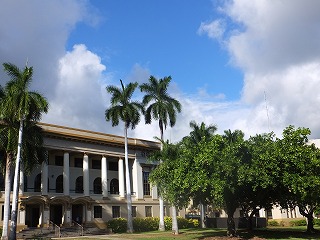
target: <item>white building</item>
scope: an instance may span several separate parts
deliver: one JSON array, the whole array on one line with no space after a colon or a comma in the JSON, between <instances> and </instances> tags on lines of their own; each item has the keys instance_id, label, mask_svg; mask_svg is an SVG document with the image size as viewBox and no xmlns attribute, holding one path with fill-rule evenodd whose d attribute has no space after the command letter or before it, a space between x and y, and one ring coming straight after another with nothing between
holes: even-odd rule
<instances>
[{"instance_id":1,"label":"white building","mask_svg":"<svg viewBox=\"0 0 320 240\"><path fill-rule=\"evenodd\" d=\"M29 177L21 173L21 180L19 197L18 224L21 228L24 224L29 227L46 226L51 222L68 226L74 221L83 224L97 222L105 222L113 218L122 217L127 218L125 194L124 137L41 123L40 125L45 133L44 143L48 153L48 161L35 169ZM128 138L129 153L129 166L131 179L132 199L132 211L133 217L159 216L159 205L156 187L151 187L148 181L149 173L152 168L152 164L147 162L146 156L151 152L160 148L160 144L156 142ZM0 198L2 222L3 218L4 191L2 191Z\"/></svg>"}]
</instances>

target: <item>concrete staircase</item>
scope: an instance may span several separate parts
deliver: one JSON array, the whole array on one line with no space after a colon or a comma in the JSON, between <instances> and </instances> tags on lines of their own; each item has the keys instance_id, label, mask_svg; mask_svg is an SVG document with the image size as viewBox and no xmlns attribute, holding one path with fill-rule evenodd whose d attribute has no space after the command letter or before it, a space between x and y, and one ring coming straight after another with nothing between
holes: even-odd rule
<instances>
[{"instance_id":1,"label":"concrete staircase","mask_svg":"<svg viewBox=\"0 0 320 240\"><path fill-rule=\"evenodd\" d=\"M87 226L83 228L83 233L82 231L78 226L72 226L70 227L61 227L60 230L60 236L61 238L66 237L75 237L80 236L83 234L83 236L90 235L104 235L109 233L108 230L100 229L94 226ZM56 231L51 227L47 228L27 228L18 233L17 234L17 239L46 239L57 238L59 237Z\"/></svg>"}]
</instances>

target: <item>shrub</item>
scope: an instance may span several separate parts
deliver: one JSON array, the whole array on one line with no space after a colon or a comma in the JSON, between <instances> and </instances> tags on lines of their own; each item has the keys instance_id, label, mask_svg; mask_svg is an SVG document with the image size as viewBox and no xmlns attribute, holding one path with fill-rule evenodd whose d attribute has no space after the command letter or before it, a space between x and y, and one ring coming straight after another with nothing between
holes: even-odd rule
<instances>
[{"instance_id":1,"label":"shrub","mask_svg":"<svg viewBox=\"0 0 320 240\"><path fill-rule=\"evenodd\" d=\"M306 226L307 224L306 220L304 219L300 220L294 220L289 222L290 226Z\"/></svg>"},{"instance_id":2,"label":"shrub","mask_svg":"<svg viewBox=\"0 0 320 240\"><path fill-rule=\"evenodd\" d=\"M127 220L124 218L115 218L117 219L113 219L107 222L107 226L112 229L112 232L117 233L122 233L127 231Z\"/></svg>"},{"instance_id":3,"label":"shrub","mask_svg":"<svg viewBox=\"0 0 320 240\"><path fill-rule=\"evenodd\" d=\"M189 223L188 219L186 219L181 217L177 217L178 227L180 229L184 229L189 228Z\"/></svg>"},{"instance_id":4,"label":"shrub","mask_svg":"<svg viewBox=\"0 0 320 240\"><path fill-rule=\"evenodd\" d=\"M320 226L320 219L314 219L313 223L314 221L314 225Z\"/></svg>"},{"instance_id":5,"label":"shrub","mask_svg":"<svg viewBox=\"0 0 320 240\"><path fill-rule=\"evenodd\" d=\"M278 221L274 220L269 220L268 222L268 226L280 226L280 223Z\"/></svg>"},{"instance_id":6,"label":"shrub","mask_svg":"<svg viewBox=\"0 0 320 240\"><path fill-rule=\"evenodd\" d=\"M154 231L158 229L159 223L159 218L147 217L145 218L134 218L133 221L133 228L135 232Z\"/></svg>"},{"instance_id":7,"label":"shrub","mask_svg":"<svg viewBox=\"0 0 320 240\"><path fill-rule=\"evenodd\" d=\"M189 228L198 228L200 226L199 221L198 219L188 219L189 223Z\"/></svg>"},{"instance_id":8,"label":"shrub","mask_svg":"<svg viewBox=\"0 0 320 240\"><path fill-rule=\"evenodd\" d=\"M165 216L164 219L165 229L168 230L172 229L172 218L167 216Z\"/></svg>"}]
</instances>

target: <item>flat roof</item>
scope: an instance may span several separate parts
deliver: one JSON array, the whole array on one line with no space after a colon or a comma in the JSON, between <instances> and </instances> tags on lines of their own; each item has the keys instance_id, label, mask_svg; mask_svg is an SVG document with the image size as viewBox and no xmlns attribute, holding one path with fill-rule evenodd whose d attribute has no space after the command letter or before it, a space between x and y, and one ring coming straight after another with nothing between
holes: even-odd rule
<instances>
[{"instance_id":1,"label":"flat roof","mask_svg":"<svg viewBox=\"0 0 320 240\"><path fill-rule=\"evenodd\" d=\"M124 145L124 137L116 135L109 134L92 131L74 128L45 123L37 123L44 131L45 135L65 138L85 141L94 142L102 144L119 145ZM160 142L146 140L135 138L128 138L128 143L129 147L134 147L154 149L160 149Z\"/></svg>"}]
</instances>

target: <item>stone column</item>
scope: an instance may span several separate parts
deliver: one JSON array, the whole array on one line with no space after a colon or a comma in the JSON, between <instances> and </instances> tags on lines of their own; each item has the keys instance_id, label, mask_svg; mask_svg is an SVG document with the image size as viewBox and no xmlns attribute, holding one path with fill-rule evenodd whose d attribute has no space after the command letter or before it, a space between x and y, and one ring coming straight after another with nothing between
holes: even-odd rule
<instances>
[{"instance_id":1,"label":"stone column","mask_svg":"<svg viewBox=\"0 0 320 240\"><path fill-rule=\"evenodd\" d=\"M85 153L83 157L83 184L84 192L84 196L89 196L89 159L87 154Z\"/></svg>"},{"instance_id":2,"label":"stone column","mask_svg":"<svg viewBox=\"0 0 320 240\"><path fill-rule=\"evenodd\" d=\"M91 204L87 204L86 211L87 209L86 214L86 222L91 222L92 220L92 205Z\"/></svg>"},{"instance_id":3,"label":"stone column","mask_svg":"<svg viewBox=\"0 0 320 240\"><path fill-rule=\"evenodd\" d=\"M71 226L71 206L68 202L65 206L65 209L63 219L63 225L67 226Z\"/></svg>"},{"instance_id":4,"label":"stone column","mask_svg":"<svg viewBox=\"0 0 320 240\"><path fill-rule=\"evenodd\" d=\"M133 192L135 192L136 199L143 199L143 185L142 172L142 168L139 162L136 158L133 164L132 183L133 181Z\"/></svg>"},{"instance_id":5,"label":"stone column","mask_svg":"<svg viewBox=\"0 0 320 240\"><path fill-rule=\"evenodd\" d=\"M120 158L118 162L118 169L119 185L119 196L123 198L125 198L125 187L124 183L125 185L124 172L124 163L123 159Z\"/></svg>"},{"instance_id":6,"label":"stone column","mask_svg":"<svg viewBox=\"0 0 320 240\"><path fill-rule=\"evenodd\" d=\"M43 227L49 227L50 220L49 215L49 207L48 203L44 203L43 212Z\"/></svg>"},{"instance_id":7,"label":"stone column","mask_svg":"<svg viewBox=\"0 0 320 240\"><path fill-rule=\"evenodd\" d=\"M42 164L41 183L41 189L42 195L48 195L48 164L45 162L42 163Z\"/></svg>"},{"instance_id":8,"label":"stone column","mask_svg":"<svg viewBox=\"0 0 320 240\"><path fill-rule=\"evenodd\" d=\"M26 216L25 205L22 205L20 202L19 213L19 224L21 225L25 225L25 218Z\"/></svg>"},{"instance_id":9,"label":"stone column","mask_svg":"<svg viewBox=\"0 0 320 240\"><path fill-rule=\"evenodd\" d=\"M108 187L107 172L108 170L106 157L104 155L101 160L101 174L102 188L102 192L103 198L107 198L108 196Z\"/></svg>"},{"instance_id":10,"label":"stone column","mask_svg":"<svg viewBox=\"0 0 320 240\"><path fill-rule=\"evenodd\" d=\"M149 186L151 187L151 191L152 199L156 200L157 198L158 200L158 191L157 186Z\"/></svg>"},{"instance_id":11,"label":"stone column","mask_svg":"<svg viewBox=\"0 0 320 240\"><path fill-rule=\"evenodd\" d=\"M69 153L67 152L64 153L64 157L63 174L63 191L64 195L68 196L70 192L70 187L69 180L70 176L69 161Z\"/></svg>"}]
</instances>

